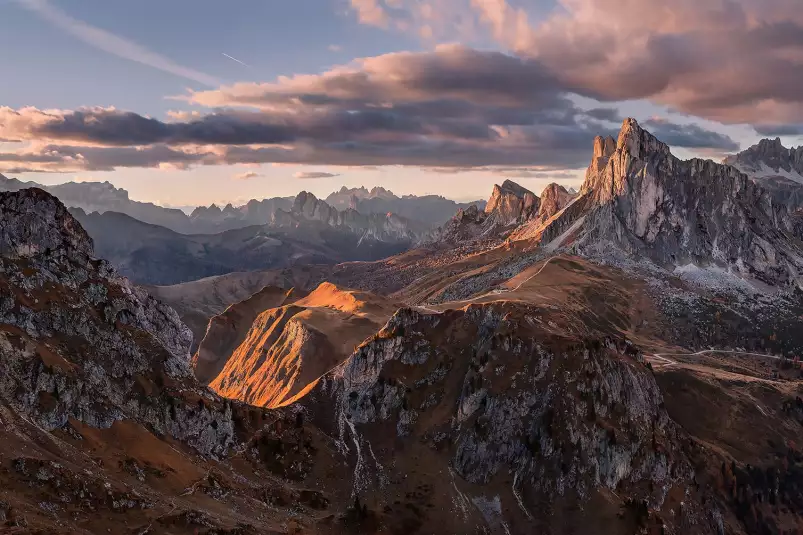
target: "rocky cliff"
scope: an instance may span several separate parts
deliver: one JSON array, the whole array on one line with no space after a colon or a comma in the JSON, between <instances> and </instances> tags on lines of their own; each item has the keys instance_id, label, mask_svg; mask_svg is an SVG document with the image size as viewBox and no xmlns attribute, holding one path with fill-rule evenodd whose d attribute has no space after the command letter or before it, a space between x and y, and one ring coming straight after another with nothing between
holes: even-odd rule
<instances>
[{"instance_id":1,"label":"rocky cliff","mask_svg":"<svg viewBox=\"0 0 803 535\"><path fill-rule=\"evenodd\" d=\"M540 204L540 200L535 194L512 181L506 179L501 186L495 185L491 196L486 204L485 211L489 218L493 220L496 225L507 226L523 222L536 214Z\"/></svg>"},{"instance_id":2,"label":"rocky cliff","mask_svg":"<svg viewBox=\"0 0 803 535\"><path fill-rule=\"evenodd\" d=\"M543 191L541 195L539 208L537 214L518 227L510 234L509 239L512 241L525 240L539 236L545 225L549 223L553 217L560 213L572 202L577 198L577 193L571 193L562 186L555 183L550 183Z\"/></svg>"},{"instance_id":3,"label":"rocky cliff","mask_svg":"<svg viewBox=\"0 0 803 535\"><path fill-rule=\"evenodd\" d=\"M786 206L775 203L768 192L734 167L700 159L681 161L670 153L669 147L641 128L635 120L629 119L624 122L613 153L609 142L597 139L593 160L578 200L556 217L542 233L542 242L555 247L572 244L579 249L600 251L611 244L631 254L648 258L662 266L718 266L767 283L785 285L796 284L803 270L803 252L794 237L795 221Z\"/></svg>"},{"instance_id":4,"label":"rocky cliff","mask_svg":"<svg viewBox=\"0 0 803 535\"><path fill-rule=\"evenodd\" d=\"M776 203L784 204L795 210L803 207L803 147L789 149L783 146L780 139L763 139L757 144L733 156L726 158L724 163L733 166L749 176L769 191Z\"/></svg>"},{"instance_id":5,"label":"rocky cliff","mask_svg":"<svg viewBox=\"0 0 803 535\"><path fill-rule=\"evenodd\" d=\"M695 491L694 471L685 451L686 441L681 430L666 416L659 387L632 347L613 340L584 341L540 327L539 312L523 305L496 303L431 314L408 309L399 310L375 338L363 344L340 368L325 377L303 401L323 425L340 438L339 449L354 463L353 490L373 502L393 499L385 480L420 489L434 509L420 511L417 524L443 533L466 533L479 521L492 533L559 532L577 526L606 522L608 534L621 531L614 514L589 504L610 499L627 509L629 503L645 509L645 522L673 532L694 525L694 533L717 533L716 514ZM320 408L334 403L338 418L331 423L331 413ZM439 479L442 491L435 493L425 490ZM553 512L572 510L571 518ZM682 506L674 496L684 496Z\"/></svg>"},{"instance_id":6,"label":"rocky cliff","mask_svg":"<svg viewBox=\"0 0 803 535\"><path fill-rule=\"evenodd\" d=\"M103 429L122 419L131 419L191 444L203 454L223 455L233 443L231 413L223 410L198 411L196 403L177 393L197 388L189 363L190 332L174 312L122 278L107 262L92 258L92 243L85 231L58 200L42 190L28 189L13 193L0 193L0 255L0 353L0 399L47 430L62 428L73 420ZM216 403L214 396L206 394L210 407Z\"/></svg>"},{"instance_id":7,"label":"rocky cliff","mask_svg":"<svg viewBox=\"0 0 803 535\"><path fill-rule=\"evenodd\" d=\"M460 209L448 222L431 234L430 241L443 244L460 244L485 242L491 244L501 241L522 226L536 219L541 209L541 199L533 193L512 181L507 180L501 185L495 185L483 211L475 205ZM548 211L552 202L542 210Z\"/></svg>"},{"instance_id":8,"label":"rocky cliff","mask_svg":"<svg viewBox=\"0 0 803 535\"><path fill-rule=\"evenodd\" d=\"M303 191L296 196L292 208L288 211L279 210L275 213L270 225L275 228L289 227L306 222L316 222L333 228L347 231L366 241L393 243L405 242L410 243L419 241L428 234L426 229L412 222L393 213L377 214L363 214L353 209L339 210L308 192Z\"/></svg>"}]
</instances>

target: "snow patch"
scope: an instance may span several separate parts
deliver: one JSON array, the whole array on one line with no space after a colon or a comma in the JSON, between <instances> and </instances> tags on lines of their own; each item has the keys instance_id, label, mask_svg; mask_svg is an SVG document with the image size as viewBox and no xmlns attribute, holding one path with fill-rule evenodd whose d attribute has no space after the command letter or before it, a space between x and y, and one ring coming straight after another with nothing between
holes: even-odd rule
<instances>
[{"instance_id":1,"label":"snow patch","mask_svg":"<svg viewBox=\"0 0 803 535\"><path fill-rule=\"evenodd\" d=\"M795 182L799 184L803 184L803 175L793 170L788 171L782 168L774 169L767 165L766 163L762 162L760 167L756 170L751 170L746 173L757 179L779 177Z\"/></svg>"}]
</instances>

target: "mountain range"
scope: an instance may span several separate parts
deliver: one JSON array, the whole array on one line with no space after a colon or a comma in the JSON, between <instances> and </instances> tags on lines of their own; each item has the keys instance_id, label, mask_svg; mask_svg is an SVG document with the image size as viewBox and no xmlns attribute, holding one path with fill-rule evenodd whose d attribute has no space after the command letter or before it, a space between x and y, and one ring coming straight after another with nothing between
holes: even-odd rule
<instances>
[{"instance_id":1,"label":"mountain range","mask_svg":"<svg viewBox=\"0 0 803 535\"><path fill-rule=\"evenodd\" d=\"M432 195L417 196L413 195L396 196L393 192L381 187L375 187L370 190L364 187L356 188L348 188L344 186L337 192L330 194L325 200L329 205L339 210L353 209L364 214L373 214L394 213L409 220L419 222L430 228L441 226L448 221L450 217L460 209L465 209L472 205L476 205L480 209L484 209L485 201L474 201L467 203L458 203L440 196Z\"/></svg>"},{"instance_id":2,"label":"mountain range","mask_svg":"<svg viewBox=\"0 0 803 535\"><path fill-rule=\"evenodd\" d=\"M419 236L407 221L392 214L364 216L353 210L339 212L306 192L301 192L288 211L276 210L268 224L238 228L214 234L181 234L163 227L146 223L119 212L87 213L78 208L70 210L92 236L98 253L111 260L124 275L141 284L169 285L232 272L281 268L294 265L325 264L357 260L376 260L407 249Z\"/></svg>"},{"instance_id":3,"label":"mountain range","mask_svg":"<svg viewBox=\"0 0 803 535\"><path fill-rule=\"evenodd\" d=\"M538 195L511 181L495 186L486 205L461 207L436 230L394 214L368 214L302 193L265 224L214 234L184 235L116 213L88 214L35 187L0 194L0 434L0 518L8 529L63 533L130 531L134 533L421 533L748 534L793 533L803 530L803 418L801 350L803 244L796 206L778 195L762 173L739 170L770 168L792 174L793 151L747 151L725 163L675 158L668 146L628 118L617 136L596 138L583 185L577 193L553 184ZM151 269L150 278L226 264L219 275L171 286L138 287L116 270ZM363 261L333 262L337 255L361 254L366 240L376 248ZM365 194L383 200L391 194L378 190Z\"/></svg>"},{"instance_id":4,"label":"mountain range","mask_svg":"<svg viewBox=\"0 0 803 535\"><path fill-rule=\"evenodd\" d=\"M119 212L142 222L161 226L180 234L209 234L269 223L279 210L289 211L292 207L296 197L276 197L259 200L253 199L241 206L226 205L222 208L214 204L207 206L198 206L188 215L180 209L167 208L150 203L131 200L127 191L108 182L71 182L50 186L0 176L0 191L17 191L21 189L35 187L45 190L57 197L69 208L77 208L89 213ZM366 216L392 213L413 222L416 226L431 229L444 223L460 208L465 208L472 204L485 205L482 201L460 204L436 195L419 196L411 195L399 197L381 187L375 187L369 191L365 187L348 189L343 187L340 191L329 195L325 202L340 211L356 211Z\"/></svg>"}]
</instances>

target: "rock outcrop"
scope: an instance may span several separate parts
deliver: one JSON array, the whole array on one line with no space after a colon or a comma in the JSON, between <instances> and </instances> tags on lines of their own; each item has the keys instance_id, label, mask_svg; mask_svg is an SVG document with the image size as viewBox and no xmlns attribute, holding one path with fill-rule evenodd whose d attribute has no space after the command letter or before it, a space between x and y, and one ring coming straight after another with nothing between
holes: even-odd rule
<instances>
[{"instance_id":1,"label":"rock outcrop","mask_svg":"<svg viewBox=\"0 0 803 535\"><path fill-rule=\"evenodd\" d=\"M496 225L506 226L522 223L537 213L541 200L532 192L510 180L505 180L502 185L495 185L491 196L486 204L485 211L489 218L493 220Z\"/></svg>"},{"instance_id":2,"label":"rock outcrop","mask_svg":"<svg viewBox=\"0 0 803 535\"><path fill-rule=\"evenodd\" d=\"M103 429L122 419L133 420L159 433L168 434L193 446L204 455L223 455L234 442L232 415L214 395L201 390L187 397L197 386L189 364L190 332L174 312L122 278L106 261L92 258L92 241L59 200L39 189L0 194L0 336L0 401L49 430L59 429L72 420ZM211 410L198 411L197 397L206 398Z\"/></svg>"},{"instance_id":3,"label":"rock outcrop","mask_svg":"<svg viewBox=\"0 0 803 535\"><path fill-rule=\"evenodd\" d=\"M436 477L451 480L443 500L458 514L438 516L444 533L466 533L475 521L471 511L479 510L481 519L492 533L524 533L536 526L545 532L557 532L561 520L549 512L573 504L573 511L586 510L585 504L614 492L618 503L642 503L650 511L663 511L677 492L686 500L679 516L666 517L664 528L674 531L683 525L695 525L695 533L717 533L714 520L695 490L694 470L684 452L685 436L665 413L660 392L650 372L627 347L612 340L584 342L537 328L537 312L518 305L495 303L430 315L406 308L398 311L375 338L363 344L340 368L325 377L303 401L340 439L340 446L357 464L354 473L355 492L364 495L381 492L383 481L395 481L440 466L452 467ZM337 421L327 423L328 414L319 410L330 399L337 406ZM461 500L470 508L460 511ZM405 443L403 453L395 445Z\"/></svg>"},{"instance_id":4,"label":"rock outcrop","mask_svg":"<svg viewBox=\"0 0 803 535\"><path fill-rule=\"evenodd\" d=\"M724 163L735 167L750 177L769 191L773 198L774 202L787 205L793 211L803 207L803 147L789 149L783 146L780 139L764 139L744 151L725 159Z\"/></svg>"},{"instance_id":5,"label":"rock outcrop","mask_svg":"<svg viewBox=\"0 0 803 535\"><path fill-rule=\"evenodd\" d=\"M571 245L581 250L603 250L611 244L638 257L646 257L662 266L719 266L773 285L795 285L803 271L803 253L793 236L795 222L786 206L775 203L764 189L734 167L700 159L681 161L670 153L669 147L641 128L634 119L624 121L614 152L610 153L609 143L597 141L595 153L579 198L544 230L541 242L559 246Z\"/></svg>"}]
</instances>

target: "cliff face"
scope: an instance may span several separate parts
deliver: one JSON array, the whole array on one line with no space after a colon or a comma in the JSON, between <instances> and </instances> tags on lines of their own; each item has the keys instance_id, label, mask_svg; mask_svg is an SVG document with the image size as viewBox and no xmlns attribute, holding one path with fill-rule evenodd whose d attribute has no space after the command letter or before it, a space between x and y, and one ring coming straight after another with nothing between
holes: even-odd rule
<instances>
[{"instance_id":1,"label":"cliff face","mask_svg":"<svg viewBox=\"0 0 803 535\"><path fill-rule=\"evenodd\" d=\"M426 229L420 228L408 220L393 213L381 214L363 214L353 209L339 210L331 206L326 202L307 192L301 192L296 197L292 207L289 211L278 210L272 219L271 226L277 228L290 227L309 222L316 222L339 230L348 232L358 236L362 239L389 243L418 241L427 235Z\"/></svg>"},{"instance_id":2,"label":"cliff face","mask_svg":"<svg viewBox=\"0 0 803 535\"><path fill-rule=\"evenodd\" d=\"M12 193L0 193L0 254L0 400L48 430L62 428L71 419L104 429L119 420L130 419L191 444L203 454L222 455L231 446L233 437L231 413L223 410L196 411L198 406L175 393L197 387L188 362L192 335L173 310L164 306L117 274L107 262L92 258L92 243L79 224L56 198L36 188ZM216 403L209 395L210 407Z\"/></svg>"},{"instance_id":3,"label":"cliff face","mask_svg":"<svg viewBox=\"0 0 803 535\"><path fill-rule=\"evenodd\" d=\"M793 237L795 222L787 207L773 202L767 191L733 167L699 159L681 161L671 154L668 147L642 128L631 118L623 124L614 152L610 153L609 143L597 141L594 160L589 168L579 199L544 230L543 241L558 246L574 243L577 247L598 250L612 243L628 252L646 257L664 266L683 266L691 263L726 267L771 284L795 284L803 270L803 256Z\"/></svg>"},{"instance_id":4,"label":"cliff face","mask_svg":"<svg viewBox=\"0 0 803 535\"><path fill-rule=\"evenodd\" d=\"M485 211L488 216L493 219L495 224L505 226L523 222L537 213L541 201L535 194L512 181L506 179L501 186L495 185L491 196L486 204Z\"/></svg>"},{"instance_id":5,"label":"cliff face","mask_svg":"<svg viewBox=\"0 0 803 535\"><path fill-rule=\"evenodd\" d=\"M394 481L408 474L450 466L450 470L434 477L452 481L444 501L465 502L470 508L438 518L444 533L466 533L477 510L492 533L524 533L534 525L552 533L562 521L549 512L573 504L587 503L610 491L657 512L670 505L670 495L687 493L682 515L667 520L666 527L695 524L695 533L717 533L710 513L693 491L693 469L683 450L684 436L663 410L661 394L649 370L638 359L637 352L613 340L584 343L540 329L537 310L512 304L497 303L427 315L410 309L399 310L376 337L362 345L343 365L323 379L302 402L318 415L320 424L340 438L340 449L356 462L353 481L355 492L365 496L380 491L383 481ZM336 421L328 421L331 412L319 410L329 399L336 408ZM406 445L404 453L390 454L402 440ZM594 513L578 513L577 520L590 521Z\"/></svg>"},{"instance_id":6,"label":"cliff face","mask_svg":"<svg viewBox=\"0 0 803 535\"><path fill-rule=\"evenodd\" d=\"M744 151L725 159L724 163L732 166L751 177L771 194L774 202L788 206L792 210L799 210L803 205L803 147L793 148L783 147L780 138L773 139L764 139Z\"/></svg>"}]
</instances>

